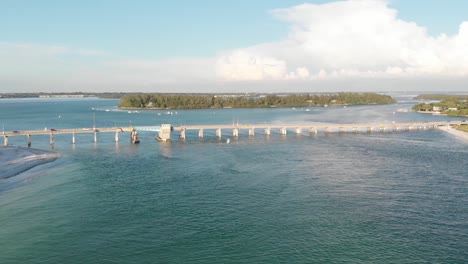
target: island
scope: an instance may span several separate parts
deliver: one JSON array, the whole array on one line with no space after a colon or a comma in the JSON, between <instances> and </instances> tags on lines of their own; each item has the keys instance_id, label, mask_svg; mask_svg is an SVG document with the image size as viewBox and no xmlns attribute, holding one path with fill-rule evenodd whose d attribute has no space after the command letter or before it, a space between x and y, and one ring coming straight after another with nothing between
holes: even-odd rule
<instances>
[{"instance_id":1,"label":"island","mask_svg":"<svg viewBox=\"0 0 468 264\"><path fill-rule=\"evenodd\" d=\"M119 105L120 108L155 109L196 109L219 108L264 108L285 107L332 106L355 105L380 104L389 104L396 103L396 100L389 96L375 93L337 93L333 94L222 94L218 95L212 94L136 94L126 95L121 98Z\"/></svg>"},{"instance_id":2,"label":"island","mask_svg":"<svg viewBox=\"0 0 468 264\"><path fill-rule=\"evenodd\" d=\"M442 100L439 102L426 102L417 104L413 106L413 110L417 111L421 113L427 113L437 115L444 115L458 117L468 117L468 96L464 95L425 95L416 97L417 98L423 98L429 100Z\"/></svg>"}]
</instances>

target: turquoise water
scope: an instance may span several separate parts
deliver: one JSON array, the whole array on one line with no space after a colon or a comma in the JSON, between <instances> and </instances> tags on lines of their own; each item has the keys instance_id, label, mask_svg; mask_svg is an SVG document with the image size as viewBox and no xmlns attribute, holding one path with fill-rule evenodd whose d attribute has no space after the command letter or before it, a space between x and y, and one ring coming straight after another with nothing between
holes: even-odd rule
<instances>
[{"instance_id":1,"label":"turquoise water","mask_svg":"<svg viewBox=\"0 0 468 264\"><path fill-rule=\"evenodd\" d=\"M223 138L231 137L231 145L215 140L213 131L206 131L204 141L200 142L195 133L187 135L187 142L156 143L153 133L141 133L141 144L132 146L124 136L116 146L112 134L100 134L96 145L90 135L78 135L76 145L72 147L70 135L56 136L55 150L63 156L55 162L39 167L19 176L16 184L0 185L0 263L466 263L468 259L468 149L466 144L441 131L432 130L423 132L381 133L368 134L296 135L292 132L283 137L276 131L269 137L257 131L255 138L242 131L239 139L233 140L228 131L223 131ZM98 126L158 125L162 123L181 124L308 122L390 122L451 120L455 118L408 113L392 113L399 108L409 107L414 103L407 97L401 97L398 105L338 107L300 109L233 109L178 111L166 116L162 111L143 111L135 114L117 110L117 100L37 100L0 100L0 120L8 131L14 130L73 127L93 127L93 112ZM50 149L47 136L33 137L33 148ZM26 146L26 138L10 138L10 144Z\"/></svg>"}]
</instances>

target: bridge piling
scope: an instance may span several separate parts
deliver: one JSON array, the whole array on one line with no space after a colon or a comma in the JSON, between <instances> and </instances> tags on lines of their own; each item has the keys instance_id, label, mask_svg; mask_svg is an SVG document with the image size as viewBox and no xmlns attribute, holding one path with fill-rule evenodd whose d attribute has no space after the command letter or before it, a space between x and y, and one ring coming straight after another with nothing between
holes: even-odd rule
<instances>
[{"instance_id":1,"label":"bridge piling","mask_svg":"<svg viewBox=\"0 0 468 264\"><path fill-rule=\"evenodd\" d=\"M283 135L287 135L287 129L284 127L280 129L280 134Z\"/></svg>"},{"instance_id":2,"label":"bridge piling","mask_svg":"<svg viewBox=\"0 0 468 264\"><path fill-rule=\"evenodd\" d=\"M4 146L8 146L9 141L8 136L4 135Z\"/></svg>"},{"instance_id":3,"label":"bridge piling","mask_svg":"<svg viewBox=\"0 0 468 264\"><path fill-rule=\"evenodd\" d=\"M27 136L27 146L30 147L31 147L31 142L32 144L31 140L31 136L29 133Z\"/></svg>"},{"instance_id":4,"label":"bridge piling","mask_svg":"<svg viewBox=\"0 0 468 264\"><path fill-rule=\"evenodd\" d=\"M169 124L162 124L161 127L161 129L158 135L158 140L165 141L163 142L170 141L171 137L171 132L173 129L171 125ZM184 128L185 130L185 127Z\"/></svg>"},{"instance_id":5,"label":"bridge piling","mask_svg":"<svg viewBox=\"0 0 468 264\"><path fill-rule=\"evenodd\" d=\"M53 133L50 133L50 145L54 145L55 144L54 135Z\"/></svg>"},{"instance_id":6,"label":"bridge piling","mask_svg":"<svg viewBox=\"0 0 468 264\"><path fill-rule=\"evenodd\" d=\"M238 137L239 135L239 129L237 128L233 128L233 137Z\"/></svg>"},{"instance_id":7,"label":"bridge piling","mask_svg":"<svg viewBox=\"0 0 468 264\"><path fill-rule=\"evenodd\" d=\"M315 136L318 132L317 129L312 127L313 128L309 128L309 133L311 134L315 134Z\"/></svg>"},{"instance_id":8,"label":"bridge piling","mask_svg":"<svg viewBox=\"0 0 468 264\"><path fill-rule=\"evenodd\" d=\"M250 128L249 131L249 136L254 136L255 134L255 128Z\"/></svg>"},{"instance_id":9,"label":"bridge piling","mask_svg":"<svg viewBox=\"0 0 468 264\"><path fill-rule=\"evenodd\" d=\"M266 127L268 128L265 128L265 134L267 135L271 135L271 131L270 127Z\"/></svg>"},{"instance_id":10,"label":"bridge piling","mask_svg":"<svg viewBox=\"0 0 468 264\"><path fill-rule=\"evenodd\" d=\"M302 128L298 127L296 129L296 134L302 134Z\"/></svg>"},{"instance_id":11,"label":"bridge piling","mask_svg":"<svg viewBox=\"0 0 468 264\"><path fill-rule=\"evenodd\" d=\"M220 139L221 139L222 132L220 128L219 128L217 129L216 130L216 137Z\"/></svg>"},{"instance_id":12,"label":"bridge piling","mask_svg":"<svg viewBox=\"0 0 468 264\"><path fill-rule=\"evenodd\" d=\"M185 140L186 136L186 133L185 128L182 128L180 132L179 138L182 140Z\"/></svg>"},{"instance_id":13,"label":"bridge piling","mask_svg":"<svg viewBox=\"0 0 468 264\"><path fill-rule=\"evenodd\" d=\"M115 138L114 139L117 144L119 141L119 131L116 130L115 134Z\"/></svg>"},{"instance_id":14,"label":"bridge piling","mask_svg":"<svg viewBox=\"0 0 468 264\"><path fill-rule=\"evenodd\" d=\"M75 132L73 130L72 137L72 144L75 144L76 142L75 136Z\"/></svg>"},{"instance_id":15,"label":"bridge piling","mask_svg":"<svg viewBox=\"0 0 468 264\"><path fill-rule=\"evenodd\" d=\"M198 137L202 139L204 136L204 130L202 129L200 129L198 135Z\"/></svg>"}]
</instances>

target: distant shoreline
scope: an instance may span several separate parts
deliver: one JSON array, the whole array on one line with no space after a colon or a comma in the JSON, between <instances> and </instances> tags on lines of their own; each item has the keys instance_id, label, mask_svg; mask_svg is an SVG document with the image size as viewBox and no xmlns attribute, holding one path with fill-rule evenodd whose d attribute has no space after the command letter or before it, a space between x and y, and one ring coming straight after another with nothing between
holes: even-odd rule
<instances>
[{"instance_id":1,"label":"distant shoreline","mask_svg":"<svg viewBox=\"0 0 468 264\"><path fill-rule=\"evenodd\" d=\"M425 114L429 114L441 116L449 116L448 114L439 112L429 111L416 111L419 113ZM461 115L457 116L451 116L454 117L468 117L468 116L464 115Z\"/></svg>"}]
</instances>

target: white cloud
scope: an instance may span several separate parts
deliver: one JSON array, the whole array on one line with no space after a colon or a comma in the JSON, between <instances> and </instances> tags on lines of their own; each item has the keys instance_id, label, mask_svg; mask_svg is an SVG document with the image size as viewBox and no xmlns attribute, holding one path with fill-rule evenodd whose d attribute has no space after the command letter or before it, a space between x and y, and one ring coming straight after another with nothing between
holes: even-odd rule
<instances>
[{"instance_id":1,"label":"white cloud","mask_svg":"<svg viewBox=\"0 0 468 264\"><path fill-rule=\"evenodd\" d=\"M461 24L458 34L450 37L445 35L436 37L430 36L424 28L412 22L403 21L397 17L397 11L389 8L387 0L349 0L322 4L304 4L284 9L278 9L271 12L274 17L291 23L291 30L286 40L264 44L228 52L221 56L217 64L219 78L229 80L253 80L290 79L299 75L290 72L290 68L296 68L307 74L302 74L301 78L318 79L360 77L367 78L437 76L468 76L468 21ZM281 65L280 70L276 71L273 77L265 73L270 67L271 61ZM255 58L255 66L247 62Z\"/></svg>"},{"instance_id":2,"label":"white cloud","mask_svg":"<svg viewBox=\"0 0 468 264\"><path fill-rule=\"evenodd\" d=\"M321 4L305 4L271 11L272 16L291 24L289 33L283 40L218 52L218 56L193 58L173 58L161 60L129 59L104 51L64 47L57 45L44 45L0 42L0 91L17 83L27 83L22 87L49 87L53 85L58 90L66 90L68 86L82 90L111 89L143 91L149 87L181 87L186 91L195 86L213 89L238 89L239 85L257 89L261 83L268 87L292 87L292 83L300 87L310 87L310 83L323 85L327 82L343 86L343 80L356 80L375 85L375 80L384 82L392 79L407 80L411 83L415 80L441 78L456 78L460 80L468 78L468 22L462 22L456 35L430 36L426 29L414 23L399 19L397 11L390 8L387 0L348 0Z\"/></svg>"}]
</instances>

